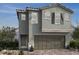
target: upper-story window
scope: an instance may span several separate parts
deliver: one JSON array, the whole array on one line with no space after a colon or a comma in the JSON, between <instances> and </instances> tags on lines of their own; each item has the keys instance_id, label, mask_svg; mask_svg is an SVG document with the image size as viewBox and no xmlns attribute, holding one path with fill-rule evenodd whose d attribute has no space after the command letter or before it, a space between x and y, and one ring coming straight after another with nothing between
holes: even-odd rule
<instances>
[{"instance_id":1,"label":"upper-story window","mask_svg":"<svg viewBox=\"0 0 79 59\"><path fill-rule=\"evenodd\" d=\"M51 16L51 20L52 24L55 24L55 13L52 13Z\"/></svg>"},{"instance_id":2,"label":"upper-story window","mask_svg":"<svg viewBox=\"0 0 79 59\"><path fill-rule=\"evenodd\" d=\"M31 23L33 24L37 24L38 22L38 13L36 12L32 12L31 15Z\"/></svg>"},{"instance_id":3,"label":"upper-story window","mask_svg":"<svg viewBox=\"0 0 79 59\"><path fill-rule=\"evenodd\" d=\"M64 24L64 18L62 12L60 15L60 24Z\"/></svg>"},{"instance_id":4,"label":"upper-story window","mask_svg":"<svg viewBox=\"0 0 79 59\"><path fill-rule=\"evenodd\" d=\"M26 15L25 14L21 14L21 20L26 20Z\"/></svg>"}]
</instances>

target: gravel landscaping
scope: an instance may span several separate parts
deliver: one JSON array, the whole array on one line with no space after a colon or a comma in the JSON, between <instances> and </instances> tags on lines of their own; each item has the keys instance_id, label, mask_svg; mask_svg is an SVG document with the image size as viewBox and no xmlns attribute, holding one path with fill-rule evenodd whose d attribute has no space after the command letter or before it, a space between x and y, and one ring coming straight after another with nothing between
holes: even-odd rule
<instances>
[{"instance_id":1,"label":"gravel landscaping","mask_svg":"<svg viewBox=\"0 0 79 59\"><path fill-rule=\"evenodd\" d=\"M49 50L35 50L32 52L26 51L22 51L23 55L79 55L79 51L74 50L62 49L53 49ZM19 55L20 51L21 50L2 50L1 52L0 50L0 55Z\"/></svg>"}]
</instances>

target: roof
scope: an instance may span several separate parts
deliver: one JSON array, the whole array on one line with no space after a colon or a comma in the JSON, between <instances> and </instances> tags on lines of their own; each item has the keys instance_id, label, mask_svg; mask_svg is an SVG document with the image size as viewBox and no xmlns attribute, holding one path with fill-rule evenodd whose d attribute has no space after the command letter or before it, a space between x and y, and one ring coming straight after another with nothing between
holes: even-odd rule
<instances>
[{"instance_id":1,"label":"roof","mask_svg":"<svg viewBox=\"0 0 79 59\"><path fill-rule=\"evenodd\" d=\"M16 9L16 12L26 12L27 10L32 11L39 11L40 9L41 8L37 8L28 7L27 6L25 10L20 9Z\"/></svg>"},{"instance_id":2,"label":"roof","mask_svg":"<svg viewBox=\"0 0 79 59\"><path fill-rule=\"evenodd\" d=\"M26 10L18 9L16 9L16 12L26 12Z\"/></svg>"},{"instance_id":3,"label":"roof","mask_svg":"<svg viewBox=\"0 0 79 59\"><path fill-rule=\"evenodd\" d=\"M41 8L42 10L45 9L51 8L54 7L59 7L66 10L67 11L71 13L72 13L74 12L70 9L66 7L59 3L50 3L49 5Z\"/></svg>"},{"instance_id":4,"label":"roof","mask_svg":"<svg viewBox=\"0 0 79 59\"><path fill-rule=\"evenodd\" d=\"M67 11L71 13L72 13L74 12L70 9L66 7L59 3L51 3L47 6L43 6L45 7L38 8L26 7L26 9L25 10L19 9L15 10L18 12L26 12L26 10L37 11L50 8L57 7L59 7L66 10Z\"/></svg>"}]
</instances>

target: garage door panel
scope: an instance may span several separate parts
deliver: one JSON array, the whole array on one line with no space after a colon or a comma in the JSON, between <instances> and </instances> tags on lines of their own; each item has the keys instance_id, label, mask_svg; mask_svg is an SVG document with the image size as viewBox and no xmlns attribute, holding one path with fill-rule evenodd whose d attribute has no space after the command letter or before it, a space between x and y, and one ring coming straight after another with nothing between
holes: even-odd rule
<instances>
[{"instance_id":1,"label":"garage door panel","mask_svg":"<svg viewBox=\"0 0 79 59\"><path fill-rule=\"evenodd\" d=\"M42 37L42 49L46 49L46 41L45 37Z\"/></svg>"},{"instance_id":2,"label":"garage door panel","mask_svg":"<svg viewBox=\"0 0 79 59\"><path fill-rule=\"evenodd\" d=\"M37 39L33 42L35 42L35 49L38 49L38 40Z\"/></svg>"},{"instance_id":3,"label":"garage door panel","mask_svg":"<svg viewBox=\"0 0 79 59\"><path fill-rule=\"evenodd\" d=\"M53 49L54 47L54 42L51 38L50 40L50 48Z\"/></svg>"},{"instance_id":4,"label":"garage door panel","mask_svg":"<svg viewBox=\"0 0 79 59\"><path fill-rule=\"evenodd\" d=\"M42 41L39 37L39 44L38 42L39 46L39 49L42 49Z\"/></svg>"},{"instance_id":5,"label":"garage door panel","mask_svg":"<svg viewBox=\"0 0 79 59\"><path fill-rule=\"evenodd\" d=\"M60 48L64 48L64 36L60 36L48 35L44 36L46 35L38 35L40 36L35 36L35 40L34 38L35 42L34 40L35 45L35 49L53 49Z\"/></svg>"},{"instance_id":6,"label":"garage door panel","mask_svg":"<svg viewBox=\"0 0 79 59\"><path fill-rule=\"evenodd\" d=\"M47 47L49 50L51 46L51 42L50 39L47 39Z\"/></svg>"}]
</instances>

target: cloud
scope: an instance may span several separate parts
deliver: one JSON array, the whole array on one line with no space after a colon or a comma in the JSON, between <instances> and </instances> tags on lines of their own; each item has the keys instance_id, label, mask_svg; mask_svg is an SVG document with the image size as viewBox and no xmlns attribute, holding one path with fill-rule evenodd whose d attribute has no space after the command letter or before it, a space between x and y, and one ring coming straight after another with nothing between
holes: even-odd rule
<instances>
[{"instance_id":1,"label":"cloud","mask_svg":"<svg viewBox=\"0 0 79 59\"><path fill-rule=\"evenodd\" d=\"M0 6L3 8L0 9L0 13L6 13L11 14L15 14L16 12L17 7L14 6L9 4L10 5L3 4L5 5Z\"/></svg>"},{"instance_id":2,"label":"cloud","mask_svg":"<svg viewBox=\"0 0 79 59\"><path fill-rule=\"evenodd\" d=\"M8 9L13 10L17 9L19 7L17 7L13 5L9 4L10 5L3 5L3 7Z\"/></svg>"},{"instance_id":3,"label":"cloud","mask_svg":"<svg viewBox=\"0 0 79 59\"><path fill-rule=\"evenodd\" d=\"M0 28L3 26L7 26L18 27L17 23L18 25L18 22L16 13L16 9L17 7L11 4L0 4Z\"/></svg>"},{"instance_id":4,"label":"cloud","mask_svg":"<svg viewBox=\"0 0 79 59\"><path fill-rule=\"evenodd\" d=\"M2 9L4 10L0 10L0 13L4 13L13 14L17 12L14 10L6 10Z\"/></svg>"},{"instance_id":5,"label":"cloud","mask_svg":"<svg viewBox=\"0 0 79 59\"><path fill-rule=\"evenodd\" d=\"M13 16L9 15L11 16L6 16L1 18L0 16L0 27L4 26L17 27L18 27L18 21L17 16Z\"/></svg>"}]
</instances>

